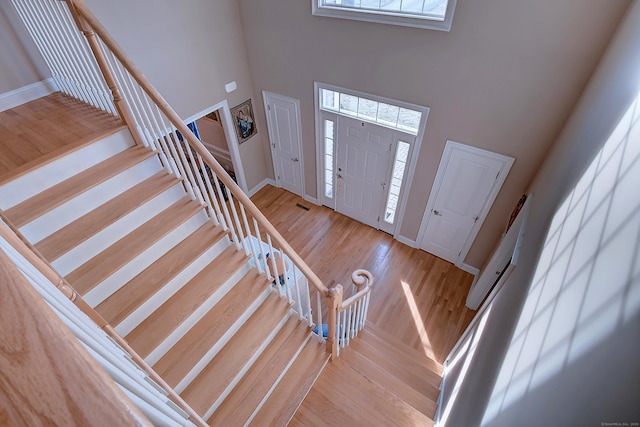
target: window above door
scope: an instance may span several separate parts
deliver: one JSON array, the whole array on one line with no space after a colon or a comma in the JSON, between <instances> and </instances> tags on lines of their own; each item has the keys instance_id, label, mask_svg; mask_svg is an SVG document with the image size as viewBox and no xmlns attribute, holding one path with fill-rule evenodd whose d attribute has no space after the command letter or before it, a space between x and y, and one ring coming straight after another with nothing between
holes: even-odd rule
<instances>
[{"instance_id":1,"label":"window above door","mask_svg":"<svg viewBox=\"0 0 640 427\"><path fill-rule=\"evenodd\" d=\"M450 31L456 0L312 0L312 11L313 15L356 20L437 30Z\"/></svg>"}]
</instances>

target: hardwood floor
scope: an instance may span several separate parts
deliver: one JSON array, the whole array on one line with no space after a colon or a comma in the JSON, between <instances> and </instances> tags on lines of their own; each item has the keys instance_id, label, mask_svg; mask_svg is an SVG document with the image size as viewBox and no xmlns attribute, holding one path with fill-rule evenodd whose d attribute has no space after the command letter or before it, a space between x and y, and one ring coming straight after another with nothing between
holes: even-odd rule
<instances>
[{"instance_id":1,"label":"hardwood floor","mask_svg":"<svg viewBox=\"0 0 640 427\"><path fill-rule=\"evenodd\" d=\"M46 160L59 155L68 149L100 136L105 132L121 125L121 120L73 98L58 92L0 113L0 183L28 168L33 166L34 161Z\"/></svg>"},{"instance_id":2,"label":"hardwood floor","mask_svg":"<svg viewBox=\"0 0 640 427\"><path fill-rule=\"evenodd\" d=\"M373 273L375 281L367 321L411 347L424 353L426 357L442 363L473 317L475 312L465 307L464 303L473 279L472 275L457 268L450 263L421 250L411 248L395 240L391 236L362 224L325 207L316 206L284 190L267 186L252 197L253 201L326 284L337 283L349 286L351 271L363 267ZM295 205L299 203L307 207L308 211Z\"/></svg>"}]
</instances>

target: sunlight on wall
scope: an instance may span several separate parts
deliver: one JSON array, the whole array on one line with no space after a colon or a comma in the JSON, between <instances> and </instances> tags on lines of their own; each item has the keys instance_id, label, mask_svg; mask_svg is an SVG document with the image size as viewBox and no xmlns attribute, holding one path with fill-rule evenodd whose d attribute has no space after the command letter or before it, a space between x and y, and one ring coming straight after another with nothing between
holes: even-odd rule
<instances>
[{"instance_id":1,"label":"sunlight on wall","mask_svg":"<svg viewBox=\"0 0 640 427\"><path fill-rule=\"evenodd\" d=\"M432 350L430 341L427 334L421 315L410 287L405 281L400 281L414 322L422 343L425 355L432 360L436 360L435 356Z\"/></svg>"},{"instance_id":2,"label":"sunlight on wall","mask_svg":"<svg viewBox=\"0 0 640 427\"><path fill-rule=\"evenodd\" d=\"M440 416L436 427L446 425L450 413L460 388L463 383L472 360L478 344L482 335L491 311L491 304L483 314L474 330L472 334L465 342L463 346L459 349L455 358L446 365L445 370L445 378L448 372L455 369L460 361L464 361L464 365L460 368L460 372L452 389L450 397Z\"/></svg>"},{"instance_id":3,"label":"sunlight on wall","mask_svg":"<svg viewBox=\"0 0 640 427\"><path fill-rule=\"evenodd\" d=\"M496 383L482 424L486 425L512 403L521 399L599 344L606 337L629 321L640 309L640 95L628 110L593 161L567 198L556 212L549 230L526 301Z\"/></svg>"}]
</instances>

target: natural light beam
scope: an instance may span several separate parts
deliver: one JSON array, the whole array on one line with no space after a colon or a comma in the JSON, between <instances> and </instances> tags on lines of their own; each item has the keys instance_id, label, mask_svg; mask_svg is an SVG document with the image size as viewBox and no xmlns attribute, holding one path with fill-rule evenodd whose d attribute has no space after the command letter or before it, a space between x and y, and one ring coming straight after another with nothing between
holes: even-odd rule
<instances>
[{"instance_id":1,"label":"natural light beam","mask_svg":"<svg viewBox=\"0 0 640 427\"><path fill-rule=\"evenodd\" d=\"M436 360L435 356L432 350L431 344L419 311L412 292L409 285L405 282L401 280L402 287L417 330L422 343L425 355L432 360Z\"/></svg>"}]
</instances>

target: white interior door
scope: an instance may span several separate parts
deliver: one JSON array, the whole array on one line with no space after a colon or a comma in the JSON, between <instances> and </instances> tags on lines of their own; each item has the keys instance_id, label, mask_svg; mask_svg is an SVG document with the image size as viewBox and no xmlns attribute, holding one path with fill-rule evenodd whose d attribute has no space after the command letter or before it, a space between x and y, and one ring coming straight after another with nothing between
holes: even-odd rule
<instances>
[{"instance_id":1,"label":"white interior door","mask_svg":"<svg viewBox=\"0 0 640 427\"><path fill-rule=\"evenodd\" d=\"M366 224L377 228L386 192L385 188L389 171L392 131L388 129L365 122L341 116L338 119L336 183L336 211L344 214Z\"/></svg>"},{"instance_id":2,"label":"white interior door","mask_svg":"<svg viewBox=\"0 0 640 427\"><path fill-rule=\"evenodd\" d=\"M422 249L457 265L461 264L473 241L513 162L512 158L450 141L448 141L438 169L435 181L423 220L424 230L420 245Z\"/></svg>"},{"instance_id":3,"label":"white interior door","mask_svg":"<svg viewBox=\"0 0 640 427\"><path fill-rule=\"evenodd\" d=\"M268 127L276 184L280 187L300 196L304 196L303 166L301 152L301 142L299 104L298 100L267 92L263 92L265 107L267 113Z\"/></svg>"}]
</instances>

